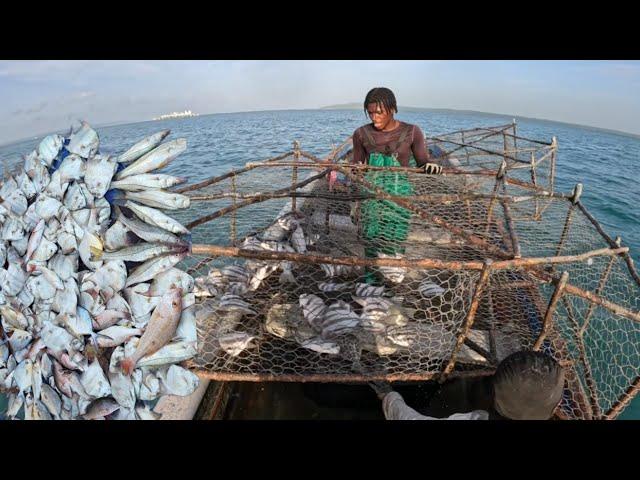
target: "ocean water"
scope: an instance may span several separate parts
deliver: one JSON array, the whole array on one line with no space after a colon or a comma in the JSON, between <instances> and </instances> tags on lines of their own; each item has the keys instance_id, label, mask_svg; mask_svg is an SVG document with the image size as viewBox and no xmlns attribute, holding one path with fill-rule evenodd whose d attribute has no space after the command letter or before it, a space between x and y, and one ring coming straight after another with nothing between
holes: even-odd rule
<instances>
[{"instance_id":1,"label":"ocean water","mask_svg":"<svg viewBox=\"0 0 640 480\"><path fill-rule=\"evenodd\" d=\"M310 110L306 111L274 111L207 115L191 118L162 120L96 128L100 136L102 153L120 154L137 141L162 129L172 129L170 139L182 137L187 139L188 149L172 164L164 172L188 177L189 182L195 182L240 167L247 162L263 160L291 149L293 140L299 141L303 149L319 156L329 154L332 144L339 145L359 126L368 121L362 110ZM611 237L622 236L623 245L629 246L636 264L640 263L640 138L573 125L516 117L519 135L529 138L549 141L556 135L559 145L556 175L556 191L569 192L578 181L584 185L582 201ZM435 135L461 129L511 123L512 117L478 113L424 110L398 113L397 118L416 124L428 135ZM10 167L21 162L21 155L26 154L36 147L40 137L0 147L0 159ZM640 399L636 399L620 417L640 419ZM62 125L59 133L66 133L68 126Z\"/></svg>"}]
</instances>

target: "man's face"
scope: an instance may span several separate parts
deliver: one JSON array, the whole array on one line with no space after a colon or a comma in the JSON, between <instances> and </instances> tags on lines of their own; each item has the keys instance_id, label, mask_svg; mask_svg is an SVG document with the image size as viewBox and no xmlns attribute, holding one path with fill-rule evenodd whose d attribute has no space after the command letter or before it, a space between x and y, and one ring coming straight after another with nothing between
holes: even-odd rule
<instances>
[{"instance_id":1,"label":"man's face","mask_svg":"<svg viewBox=\"0 0 640 480\"><path fill-rule=\"evenodd\" d=\"M384 130L389 124L393 119L393 109L389 112L381 105L375 103L371 103L367 105L367 111L370 118L373 123L374 128L378 130Z\"/></svg>"}]
</instances>

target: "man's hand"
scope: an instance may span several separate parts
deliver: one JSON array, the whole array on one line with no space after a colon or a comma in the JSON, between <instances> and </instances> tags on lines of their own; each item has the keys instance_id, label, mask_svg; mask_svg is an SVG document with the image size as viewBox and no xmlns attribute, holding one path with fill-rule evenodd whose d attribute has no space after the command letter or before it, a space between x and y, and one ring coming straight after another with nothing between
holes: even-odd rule
<instances>
[{"instance_id":1,"label":"man's hand","mask_svg":"<svg viewBox=\"0 0 640 480\"><path fill-rule=\"evenodd\" d=\"M431 174L438 175L442 173L442 166L432 163L428 163L424 165L424 173L427 174Z\"/></svg>"},{"instance_id":2,"label":"man's hand","mask_svg":"<svg viewBox=\"0 0 640 480\"><path fill-rule=\"evenodd\" d=\"M390 384L386 382L381 382L369 382L369 386L373 389L380 400L383 400L385 396L393 391Z\"/></svg>"}]
</instances>

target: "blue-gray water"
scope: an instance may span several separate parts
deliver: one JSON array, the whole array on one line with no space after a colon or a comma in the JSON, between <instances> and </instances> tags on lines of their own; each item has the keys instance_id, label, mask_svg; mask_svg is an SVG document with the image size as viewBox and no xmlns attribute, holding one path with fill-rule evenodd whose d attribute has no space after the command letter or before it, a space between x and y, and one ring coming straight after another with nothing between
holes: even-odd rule
<instances>
[{"instance_id":1,"label":"blue-gray water","mask_svg":"<svg viewBox=\"0 0 640 480\"><path fill-rule=\"evenodd\" d=\"M332 144L339 144L359 126L367 121L362 111L348 110L315 110L311 111L279 111L208 115L199 117L148 122L97 128L101 142L101 152L118 154L145 136L165 128L173 130L170 139L185 137L189 148L165 172L188 177L191 183L238 167L247 162L265 159L291 149L293 139L300 141L303 149L317 155L327 155ZM629 246L636 264L640 263L640 139L634 137L572 125L516 117L519 135L529 138L550 141L552 136L556 136L559 143L556 177L556 190L569 192L578 181L584 184L583 202L611 237L621 236L625 245ZM450 131L481 126L491 126L509 123L513 118L478 113L426 111L399 113L398 119L419 125L427 135L441 134ZM20 161L20 155L30 152L37 145L39 138L0 147L0 157L11 165ZM640 399L636 399L620 418L640 419ZM69 126L61 125L60 133L67 131Z\"/></svg>"}]
</instances>

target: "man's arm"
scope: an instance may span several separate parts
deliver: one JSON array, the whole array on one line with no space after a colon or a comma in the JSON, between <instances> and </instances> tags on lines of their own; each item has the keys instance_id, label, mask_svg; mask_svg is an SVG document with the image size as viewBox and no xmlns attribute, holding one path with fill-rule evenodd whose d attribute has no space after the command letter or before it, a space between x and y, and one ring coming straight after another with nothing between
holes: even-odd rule
<instances>
[{"instance_id":1,"label":"man's arm","mask_svg":"<svg viewBox=\"0 0 640 480\"><path fill-rule=\"evenodd\" d=\"M357 129L352 136L353 150L353 154L351 162L353 164L365 164L367 155L366 156L366 152Z\"/></svg>"},{"instance_id":2,"label":"man's arm","mask_svg":"<svg viewBox=\"0 0 640 480\"><path fill-rule=\"evenodd\" d=\"M439 174L443 171L439 161L431 157L427 148L424 135L420 128L414 125L413 140L411 147L414 157L418 166L425 167L425 173L434 174Z\"/></svg>"}]
</instances>

